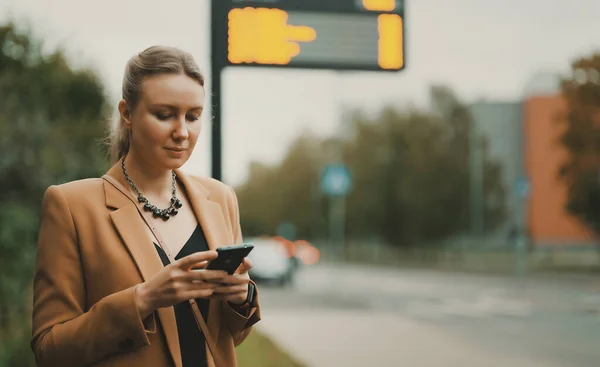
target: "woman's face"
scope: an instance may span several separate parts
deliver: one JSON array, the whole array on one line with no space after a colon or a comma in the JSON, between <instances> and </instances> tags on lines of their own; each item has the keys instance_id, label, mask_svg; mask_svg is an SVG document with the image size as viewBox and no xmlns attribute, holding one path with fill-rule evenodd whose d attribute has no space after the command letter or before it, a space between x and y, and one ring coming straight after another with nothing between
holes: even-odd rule
<instances>
[{"instance_id":1,"label":"woman's face","mask_svg":"<svg viewBox=\"0 0 600 367\"><path fill-rule=\"evenodd\" d=\"M128 113L123 100L119 108L125 122L131 133L131 144L130 148L135 157L156 168L169 170L181 167L190 157L196 144L201 128L201 122L200 118L204 107L205 92L203 87L195 80L183 74L164 74L146 78L142 84L140 99L134 110Z\"/></svg>"}]
</instances>

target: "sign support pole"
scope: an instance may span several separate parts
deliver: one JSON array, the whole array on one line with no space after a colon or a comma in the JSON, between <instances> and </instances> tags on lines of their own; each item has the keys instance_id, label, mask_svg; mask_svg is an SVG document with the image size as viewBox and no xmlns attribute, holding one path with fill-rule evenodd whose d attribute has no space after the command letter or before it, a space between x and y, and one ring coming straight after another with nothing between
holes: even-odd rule
<instances>
[{"instance_id":1,"label":"sign support pole","mask_svg":"<svg viewBox=\"0 0 600 367\"><path fill-rule=\"evenodd\" d=\"M529 179L524 175L518 179L516 190L519 197L519 212L520 216L517 227L518 229L518 233L516 237L515 250L516 254L516 275L521 279L527 275L528 269L528 246L529 238L527 228L527 201L529 196L530 186Z\"/></svg>"},{"instance_id":2,"label":"sign support pole","mask_svg":"<svg viewBox=\"0 0 600 367\"><path fill-rule=\"evenodd\" d=\"M210 55L211 61L211 83L210 88L212 108L207 109L211 114L212 111L211 142L211 176L220 181L222 180L222 87L222 72L226 65L227 59L227 20L220 15L225 13L222 8L226 3L223 1L212 1L211 3L211 24L212 28L211 35L211 51Z\"/></svg>"},{"instance_id":3,"label":"sign support pole","mask_svg":"<svg viewBox=\"0 0 600 367\"><path fill-rule=\"evenodd\" d=\"M222 71L214 61L212 63L212 70L214 70L212 77L212 96L213 114L211 130L211 173L212 177L220 181L222 180L222 108L221 87Z\"/></svg>"}]
</instances>

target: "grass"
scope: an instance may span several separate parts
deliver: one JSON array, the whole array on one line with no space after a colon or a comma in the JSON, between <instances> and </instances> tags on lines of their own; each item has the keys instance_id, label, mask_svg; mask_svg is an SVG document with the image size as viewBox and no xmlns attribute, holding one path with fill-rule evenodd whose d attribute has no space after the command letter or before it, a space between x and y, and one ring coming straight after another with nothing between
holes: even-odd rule
<instances>
[{"instance_id":1,"label":"grass","mask_svg":"<svg viewBox=\"0 0 600 367\"><path fill-rule=\"evenodd\" d=\"M267 337L254 329L243 343L236 348L238 357L239 367L306 367L283 350Z\"/></svg>"}]
</instances>

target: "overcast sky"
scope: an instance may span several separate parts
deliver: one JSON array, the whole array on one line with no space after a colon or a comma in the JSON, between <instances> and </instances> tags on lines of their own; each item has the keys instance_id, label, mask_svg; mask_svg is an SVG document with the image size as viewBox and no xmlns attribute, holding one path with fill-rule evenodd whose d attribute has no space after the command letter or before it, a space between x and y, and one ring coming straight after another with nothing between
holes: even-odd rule
<instances>
[{"instance_id":1,"label":"overcast sky","mask_svg":"<svg viewBox=\"0 0 600 367\"><path fill-rule=\"evenodd\" d=\"M224 181L234 185L244 181L250 159L276 163L281 158L288 144L305 128L320 134L331 134L335 129L341 104L375 111L384 104L426 103L428 86L432 83L443 83L453 87L466 102L481 98L509 100L520 99L527 82L539 71L566 71L572 58L600 49L600 0L549 1L545 0L407 0L407 69L400 73L373 73L281 70L237 68L227 70L224 75ZM112 0L92 1L70 0L0 0L0 17L29 21L36 33L45 37L49 47L60 45L66 48L75 62L94 66L104 77L113 101L117 102L124 65L130 56L153 44L163 44L177 46L192 52L209 79L209 0ZM210 175L209 114L205 114L205 130L193 156L184 169L195 174Z\"/></svg>"}]
</instances>

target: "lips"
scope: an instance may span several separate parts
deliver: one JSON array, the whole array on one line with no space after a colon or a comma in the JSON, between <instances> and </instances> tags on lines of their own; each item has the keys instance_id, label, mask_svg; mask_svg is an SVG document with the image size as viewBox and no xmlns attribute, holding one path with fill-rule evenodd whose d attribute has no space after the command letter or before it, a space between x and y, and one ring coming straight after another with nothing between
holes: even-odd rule
<instances>
[{"instance_id":1,"label":"lips","mask_svg":"<svg viewBox=\"0 0 600 367\"><path fill-rule=\"evenodd\" d=\"M176 152L182 152L186 150L187 149L181 148L165 148L165 149Z\"/></svg>"}]
</instances>

